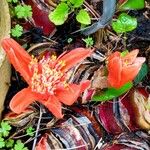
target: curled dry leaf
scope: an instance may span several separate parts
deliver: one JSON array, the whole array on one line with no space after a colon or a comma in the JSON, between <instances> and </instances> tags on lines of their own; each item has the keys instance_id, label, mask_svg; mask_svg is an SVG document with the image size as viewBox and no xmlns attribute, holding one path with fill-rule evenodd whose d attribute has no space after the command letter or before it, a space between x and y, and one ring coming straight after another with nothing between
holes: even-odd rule
<instances>
[{"instance_id":1,"label":"curled dry leaf","mask_svg":"<svg viewBox=\"0 0 150 150\"><path fill-rule=\"evenodd\" d=\"M19 114L13 113L15 112L10 112L7 114L5 116L3 120L9 122L9 124L13 125L11 126L20 127L26 126L31 123L33 123L34 125L35 117L38 116L39 112L31 107L27 109L23 112Z\"/></svg>"},{"instance_id":2,"label":"curled dry leaf","mask_svg":"<svg viewBox=\"0 0 150 150\"><path fill-rule=\"evenodd\" d=\"M85 111L82 115L82 111L80 112L81 108L80 111L78 108L73 110L77 112L76 115L68 115L68 119L64 120L62 120L56 124L55 123L55 127L51 127L49 131L41 138L37 145L36 150L40 150L40 148L45 147L49 148L50 149L64 149L62 148L69 149L94 149L100 137L100 134L97 134L97 130L96 132L95 127L98 128L99 126L98 124L93 126L93 123L91 122L95 121L94 125L95 124L97 123L94 119L93 121L93 116L89 117L91 116L84 110Z\"/></svg>"},{"instance_id":3,"label":"curled dry leaf","mask_svg":"<svg viewBox=\"0 0 150 150\"><path fill-rule=\"evenodd\" d=\"M107 78L105 74L105 72L106 72L104 67L99 68L96 72L95 70L93 78L92 80L91 87L95 89L103 89L108 87L108 83Z\"/></svg>"},{"instance_id":4,"label":"curled dry leaf","mask_svg":"<svg viewBox=\"0 0 150 150\"><path fill-rule=\"evenodd\" d=\"M150 110L147 108L148 104L148 94L149 94L146 90L142 88L143 89L132 89L129 93L122 96L116 101L116 100L103 103L95 107L97 108L95 109L97 117L100 123L108 133L115 134L113 135L119 134L123 132L130 131L136 131L140 129L149 130L150 130L150 126L149 119ZM113 125L112 123L113 121Z\"/></svg>"},{"instance_id":5,"label":"curled dry leaf","mask_svg":"<svg viewBox=\"0 0 150 150\"><path fill-rule=\"evenodd\" d=\"M111 143L107 142L109 143L104 144L101 148L103 150L119 150L123 149L132 150L140 150L138 149L142 150L144 149L145 150L149 150L149 146L145 141L145 140L140 137L137 136L132 134L133 133L123 133L120 135L115 137L114 141Z\"/></svg>"}]
</instances>

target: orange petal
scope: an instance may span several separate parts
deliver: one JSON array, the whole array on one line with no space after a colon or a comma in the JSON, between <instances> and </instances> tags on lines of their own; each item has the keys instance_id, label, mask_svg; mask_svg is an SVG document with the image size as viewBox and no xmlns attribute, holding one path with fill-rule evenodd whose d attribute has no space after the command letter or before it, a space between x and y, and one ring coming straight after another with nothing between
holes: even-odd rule
<instances>
[{"instance_id":1,"label":"orange petal","mask_svg":"<svg viewBox=\"0 0 150 150\"><path fill-rule=\"evenodd\" d=\"M65 63L65 65L62 69L62 71L65 71L63 72L67 71L72 67L83 60L87 57L90 56L93 51L90 49L81 48L77 48L71 51L66 54L66 51L64 55L60 55L63 57L59 57L57 60L57 62L60 61L64 61Z\"/></svg>"},{"instance_id":2,"label":"orange petal","mask_svg":"<svg viewBox=\"0 0 150 150\"><path fill-rule=\"evenodd\" d=\"M80 83L80 93L84 92L90 85L91 83L91 81L87 80L83 81Z\"/></svg>"},{"instance_id":3,"label":"orange petal","mask_svg":"<svg viewBox=\"0 0 150 150\"><path fill-rule=\"evenodd\" d=\"M109 58L108 65L108 80L109 84L113 87L118 87L118 84L120 84L121 78L122 64L122 62L120 56L118 56L120 57L116 56L114 57L110 59Z\"/></svg>"},{"instance_id":4,"label":"orange petal","mask_svg":"<svg viewBox=\"0 0 150 150\"><path fill-rule=\"evenodd\" d=\"M127 64L132 64L135 60L139 52L139 50L137 49L135 50L134 50L130 52L124 57L122 57L122 61L129 63Z\"/></svg>"},{"instance_id":5,"label":"orange petal","mask_svg":"<svg viewBox=\"0 0 150 150\"><path fill-rule=\"evenodd\" d=\"M36 100L37 100L37 98L35 94L35 93L32 92L30 88L26 88L22 90L15 95L12 99L10 103L10 109L14 112L18 114L19 114L25 110L28 106Z\"/></svg>"},{"instance_id":6,"label":"orange petal","mask_svg":"<svg viewBox=\"0 0 150 150\"><path fill-rule=\"evenodd\" d=\"M120 86L121 86L130 81L134 80L134 79L137 75L141 68L143 63L145 62L145 58L143 57L137 57L134 63L135 64L129 65L128 66L123 68L121 75L122 79L121 80Z\"/></svg>"},{"instance_id":7,"label":"orange petal","mask_svg":"<svg viewBox=\"0 0 150 150\"><path fill-rule=\"evenodd\" d=\"M56 96L59 100L60 101L65 104L67 105L71 105L77 100L80 95L85 89L89 87L90 83L90 81L85 81L80 84L81 85L71 84L69 85L68 88L61 90L63 89L57 90L56 91Z\"/></svg>"},{"instance_id":8,"label":"orange petal","mask_svg":"<svg viewBox=\"0 0 150 150\"><path fill-rule=\"evenodd\" d=\"M121 56L120 52L117 51L113 53L108 57L108 62L115 58L116 57L121 57Z\"/></svg>"},{"instance_id":9,"label":"orange petal","mask_svg":"<svg viewBox=\"0 0 150 150\"><path fill-rule=\"evenodd\" d=\"M50 95L48 100L44 101L45 100L39 100L39 102L40 102L47 107L52 114L57 118L59 118L57 119L63 118L62 109L61 104L57 98L53 95Z\"/></svg>"},{"instance_id":10,"label":"orange petal","mask_svg":"<svg viewBox=\"0 0 150 150\"><path fill-rule=\"evenodd\" d=\"M20 72L20 73L29 84L30 76L30 72L28 66L31 60L31 58L29 54L20 46L17 42L10 38L9 38L2 40L2 46L6 53L9 59L9 60L17 71Z\"/></svg>"}]
</instances>

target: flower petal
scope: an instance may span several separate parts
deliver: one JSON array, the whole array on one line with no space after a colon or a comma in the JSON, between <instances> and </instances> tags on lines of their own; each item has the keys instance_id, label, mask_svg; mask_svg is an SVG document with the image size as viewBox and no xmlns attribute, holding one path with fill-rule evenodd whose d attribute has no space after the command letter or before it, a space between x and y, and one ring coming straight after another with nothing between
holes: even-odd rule
<instances>
[{"instance_id":1,"label":"flower petal","mask_svg":"<svg viewBox=\"0 0 150 150\"><path fill-rule=\"evenodd\" d=\"M121 57L119 56L115 56L114 54L114 57L109 58L108 63L108 80L109 84L113 87L118 87L119 82L120 84L121 78L122 64Z\"/></svg>"},{"instance_id":2,"label":"flower petal","mask_svg":"<svg viewBox=\"0 0 150 150\"><path fill-rule=\"evenodd\" d=\"M93 51L90 49L81 48L77 48L71 51L66 54L66 51L63 56L62 54L61 57L58 57L57 62L62 61L66 62L65 63L65 65L62 69L62 71L65 71L63 72L67 71L72 67L83 60L87 57L90 56Z\"/></svg>"},{"instance_id":3,"label":"flower petal","mask_svg":"<svg viewBox=\"0 0 150 150\"><path fill-rule=\"evenodd\" d=\"M136 49L134 50L133 50L130 52L124 57L122 57L122 61L123 61L129 64L132 64L135 60L139 52L139 51L140 50Z\"/></svg>"},{"instance_id":4,"label":"flower petal","mask_svg":"<svg viewBox=\"0 0 150 150\"><path fill-rule=\"evenodd\" d=\"M47 107L52 114L57 118L59 118L57 119L63 118L62 109L61 104L57 98L58 97L53 96L55 95L50 95L48 100L39 100L39 102L40 102Z\"/></svg>"},{"instance_id":5,"label":"flower petal","mask_svg":"<svg viewBox=\"0 0 150 150\"><path fill-rule=\"evenodd\" d=\"M69 85L68 88L61 90L63 89L56 90L56 96L59 100L60 101L65 104L67 105L71 105L77 100L80 95L85 89L89 87L90 83L90 81L85 81L80 84L81 85L71 84Z\"/></svg>"},{"instance_id":6,"label":"flower petal","mask_svg":"<svg viewBox=\"0 0 150 150\"><path fill-rule=\"evenodd\" d=\"M6 53L9 59L9 60L17 71L20 72L20 73L29 84L30 76L30 72L28 66L31 60L31 58L29 54L14 40L10 38L9 38L2 40L2 46Z\"/></svg>"},{"instance_id":7,"label":"flower petal","mask_svg":"<svg viewBox=\"0 0 150 150\"><path fill-rule=\"evenodd\" d=\"M126 67L124 67L121 74L122 78L120 83L120 87L126 83L133 80L137 75L141 68L143 63L145 62L145 58L143 57L137 57L133 65L129 65Z\"/></svg>"},{"instance_id":8,"label":"flower petal","mask_svg":"<svg viewBox=\"0 0 150 150\"><path fill-rule=\"evenodd\" d=\"M25 110L28 106L36 100L37 100L37 95L36 97L35 93L32 92L30 88L26 88L22 90L15 95L12 99L10 103L10 107L12 111L18 114L19 114Z\"/></svg>"}]
</instances>

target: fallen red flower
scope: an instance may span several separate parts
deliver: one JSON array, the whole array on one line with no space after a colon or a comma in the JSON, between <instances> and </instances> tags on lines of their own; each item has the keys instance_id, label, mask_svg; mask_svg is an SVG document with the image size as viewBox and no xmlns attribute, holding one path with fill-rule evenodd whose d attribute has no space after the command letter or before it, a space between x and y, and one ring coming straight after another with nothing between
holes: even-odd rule
<instances>
[{"instance_id":1,"label":"fallen red flower","mask_svg":"<svg viewBox=\"0 0 150 150\"><path fill-rule=\"evenodd\" d=\"M139 50L133 50L125 56L121 56L121 54L120 52L116 52L111 55L108 59L108 81L111 86L115 88L119 88L125 84L125 83L130 82L134 79L140 70L142 66L142 65L145 61L145 58L143 57L137 57Z\"/></svg>"},{"instance_id":2,"label":"fallen red flower","mask_svg":"<svg viewBox=\"0 0 150 150\"><path fill-rule=\"evenodd\" d=\"M62 103L68 105L72 105L77 99L82 92L90 85L90 81L85 81L79 84L81 85L67 83L67 75L68 75L67 71L76 64L84 59L92 53L92 50L88 49L80 48L73 50L68 53L63 54L57 58L54 55L48 58L43 57L39 62L36 58L32 58L19 44L12 39L8 38L3 40L2 43L3 48L6 52L7 55L10 61L15 68L23 77L29 85L29 87L22 90L13 97L10 103L11 110L18 114L25 110L28 106L36 100L46 106L57 118L63 118L61 107Z\"/></svg>"}]
</instances>

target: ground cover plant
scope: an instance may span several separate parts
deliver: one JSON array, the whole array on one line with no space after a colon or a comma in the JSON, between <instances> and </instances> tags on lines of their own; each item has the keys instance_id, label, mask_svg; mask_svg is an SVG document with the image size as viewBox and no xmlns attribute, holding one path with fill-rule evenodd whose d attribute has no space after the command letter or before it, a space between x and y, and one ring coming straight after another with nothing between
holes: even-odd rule
<instances>
[{"instance_id":1,"label":"ground cover plant","mask_svg":"<svg viewBox=\"0 0 150 150\"><path fill-rule=\"evenodd\" d=\"M104 0L62 0L58 1L52 0L7 0L9 7L11 18L11 37L6 37L1 42L2 47L6 54L8 59L12 66L11 84L5 100L4 109L0 126L0 149L21 150L35 150L64 149L115 150L127 149L131 150L135 149L150 150L150 47L149 43L150 35L150 2L143 0L110 0L112 1Z\"/></svg>"}]
</instances>

